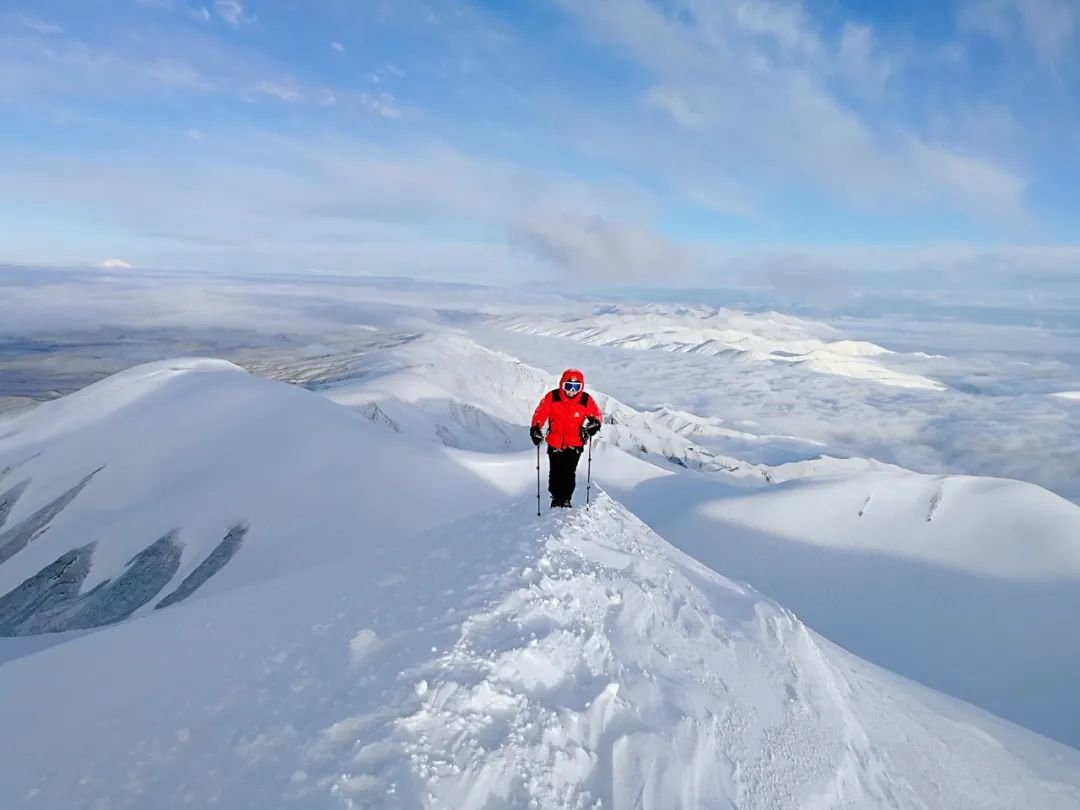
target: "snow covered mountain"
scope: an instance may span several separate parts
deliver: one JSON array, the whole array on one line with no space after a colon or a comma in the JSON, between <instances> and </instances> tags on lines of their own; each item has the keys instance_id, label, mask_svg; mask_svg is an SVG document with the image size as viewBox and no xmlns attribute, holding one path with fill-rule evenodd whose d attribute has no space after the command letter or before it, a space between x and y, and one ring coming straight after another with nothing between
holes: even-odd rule
<instances>
[{"instance_id":1,"label":"snow covered mountain","mask_svg":"<svg viewBox=\"0 0 1080 810\"><path fill-rule=\"evenodd\" d=\"M563 337L594 345L649 350L733 356L747 362L797 365L819 373L870 380L894 387L933 390L944 389L941 383L924 376L889 367L887 359L894 352L866 341L829 340L832 330L827 326L776 313L749 313L726 309L645 305L641 306L605 306L587 315L564 318L530 315L497 319L496 325L507 330L537 335Z\"/></svg>"},{"instance_id":2,"label":"snow covered mountain","mask_svg":"<svg viewBox=\"0 0 1080 810\"><path fill-rule=\"evenodd\" d=\"M135 368L0 425L0 636L0 784L16 808L228 806L491 808L1080 807L1080 753L979 710L984 708L1065 740L1080 708L1068 692L1080 671L1073 645L1047 642L1077 635L1078 508L1035 486L987 479L924 476L868 461L827 459L778 467L771 486L751 464L731 472L685 463L697 445L672 427L672 416L603 400L617 423L606 425L596 449L595 478L603 488L592 508L536 517L534 453L521 439L527 415L554 377L456 335L393 344L342 369L344 378L315 392L254 376L222 361L180 360ZM978 704L974 707L882 669L880 664Z\"/></svg>"},{"instance_id":3,"label":"snow covered mountain","mask_svg":"<svg viewBox=\"0 0 1080 810\"><path fill-rule=\"evenodd\" d=\"M439 331L372 356L369 363L358 368L356 374L322 389L331 400L358 410L374 422L395 431L439 441L447 446L486 452L532 449L525 429L541 396L557 384L558 374L532 367L506 354L489 350L461 334ZM602 440L627 452L666 466L723 473L731 479L752 485L765 483L768 476L764 469L709 450L678 434L653 414L640 412L589 386L606 418Z\"/></svg>"},{"instance_id":4,"label":"snow covered mountain","mask_svg":"<svg viewBox=\"0 0 1080 810\"><path fill-rule=\"evenodd\" d=\"M0 437L0 635L91 627L143 614L198 593L211 593L338 560L384 542L389 532L397 540L499 502L504 496L502 458L478 456L388 435L363 418L299 388L258 378L222 361L182 360L136 367L1 425ZM423 498L425 509L410 508L416 498Z\"/></svg>"}]
</instances>

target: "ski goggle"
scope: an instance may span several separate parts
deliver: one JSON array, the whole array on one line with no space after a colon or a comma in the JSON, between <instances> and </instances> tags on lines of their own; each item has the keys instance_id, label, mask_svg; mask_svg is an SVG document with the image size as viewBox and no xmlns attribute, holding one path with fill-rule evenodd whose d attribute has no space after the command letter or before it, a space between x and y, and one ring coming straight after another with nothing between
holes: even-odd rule
<instances>
[{"instance_id":1,"label":"ski goggle","mask_svg":"<svg viewBox=\"0 0 1080 810\"><path fill-rule=\"evenodd\" d=\"M568 395L573 396L580 392L583 386L582 382L580 380L568 379L562 384L563 391Z\"/></svg>"}]
</instances>

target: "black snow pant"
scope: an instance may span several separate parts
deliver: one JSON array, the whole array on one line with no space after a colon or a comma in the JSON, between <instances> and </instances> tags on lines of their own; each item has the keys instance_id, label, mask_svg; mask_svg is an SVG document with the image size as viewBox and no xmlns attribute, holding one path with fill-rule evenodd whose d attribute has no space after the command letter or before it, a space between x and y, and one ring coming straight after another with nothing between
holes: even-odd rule
<instances>
[{"instance_id":1,"label":"black snow pant","mask_svg":"<svg viewBox=\"0 0 1080 810\"><path fill-rule=\"evenodd\" d=\"M576 482L576 469L582 453L583 448L568 447L563 449L557 449L548 447L549 465L549 490L552 500L552 506L570 506Z\"/></svg>"}]
</instances>

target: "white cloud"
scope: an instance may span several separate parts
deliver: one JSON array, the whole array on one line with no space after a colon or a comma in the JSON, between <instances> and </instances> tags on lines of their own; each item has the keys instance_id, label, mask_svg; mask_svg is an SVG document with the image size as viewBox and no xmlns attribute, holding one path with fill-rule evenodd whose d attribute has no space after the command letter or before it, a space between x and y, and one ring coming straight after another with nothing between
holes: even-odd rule
<instances>
[{"instance_id":1,"label":"white cloud","mask_svg":"<svg viewBox=\"0 0 1080 810\"><path fill-rule=\"evenodd\" d=\"M842 27L836 60L836 68L846 84L872 96L879 96L884 90L888 82L900 67L898 60L882 52L873 29L869 26L857 23L848 22Z\"/></svg>"},{"instance_id":2,"label":"white cloud","mask_svg":"<svg viewBox=\"0 0 1080 810\"><path fill-rule=\"evenodd\" d=\"M513 243L563 270L590 278L598 277L628 281L647 279L672 279L684 275L691 265L691 258L687 251L660 234L638 224L612 221L604 217L573 211L531 212L512 223L510 232Z\"/></svg>"},{"instance_id":3,"label":"white cloud","mask_svg":"<svg viewBox=\"0 0 1080 810\"><path fill-rule=\"evenodd\" d=\"M649 89L644 98L646 103L666 113L681 127L688 130L699 130L705 128L707 121L705 116L697 112L676 87L659 85Z\"/></svg>"},{"instance_id":4,"label":"white cloud","mask_svg":"<svg viewBox=\"0 0 1080 810\"><path fill-rule=\"evenodd\" d=\"M393 95L389 93L370 94L366 93L358 93L355 98L360 107L383 118L394 120L401 120L405 115L404 109L397 104Z\"/></svg>"},{"instance_id":5,"label":"white cloud","mask_svg":"<svg viewBox=\"0 0 1080 810\"><path fill-rule=\"evenodd\" d=\"M966 32L982 34L998 40L1007 46L1021 45L1030 48L1044 68L1056 73L1068 59L1075 59L1080 31L1080 6L1073 0L964 0L958 7L957 15L959 27Z\"/></svg>"},{"instance_id":6,"label":"white cloud","mask_svg":"<svg viewBox=\"0 0 1080 810\"><path fill-rule=\"evenodd\" d=\"M200 71L188 64L175 61L168 58L160 58L147 69L148 75L156 81L169 86L182 89L208 90L211 86L209 81L202 75Z\"/></svg>"},{"instance_id":7,"label":"white cloud","mask_svg":"<svg viewBox=\"0 0 1080 810\"><path fill-rule=\"evenodd\" d=\"M258 88L260 92L278 99L283 102L292 103L299 101L301 97L299 92L294 85L270 81L263 81L258 84Z\"/></svg>"},{"instance_id":8,"label":"white cloud","mask_svg":"<svg viewBox=\"0 0 1080 810\"><path fill-rule=\"evenodd\" d=\"M812 27L802 4L794 4L780 0L756 0L735 4L732 10L735 21L748 32L765 37L779 45L782 50L790 54L805 57L818 58L822 55L823 47Z\"/></svg>"},{"instance_id":9,"label":"white cloud","mask_svg":"<svg viewBox=\"0 0 1080 810\"><path fill-rule=\"evenodd\" d=\"M337 41L332 41L330 44L330 48L340 53L345 52L346 48L341 42Z\"/></svg>"},{"instance_id":10,"label":"white cloud","mask_svg":"<svg viewBox=\"0 0 1080 810\"><path fill-rule=\"evenodd\" d=\"M98 266L104 269L132 269L133 265L125 260L114 258L101 261Z\"/></svg>"},{"instance_id":11,"label":"white cloud","mask_svg":"<svg viewBox=\"0 0 1080 810\"><path fill-rule=\"evenodd\" d=\"M215 0L214 5L214 10L220 18L230 25L235 27L241 24L245 19L245 15L242 3L238 0Z\"/></svg>"},{"instance_id":12,"label":"white cloud","mask_svg":"<svg viewBox=\"0 0 1080 810\"><path fill-rule=\"evenodd\" d=\"M1019 176L988 163L913 139L908 146L912 166L916 168L918 176L929 178L971 210L980 211L1003 221L1020 221L1024 219L1022 199L1027 183Z\"/></svg>"},{"instance_id":13,"label":"white cloud","mask_svg":"<svg viewBox=\"0 0 1080 810\"><path fill-rule=\"evenodd\" d=\"M12 15L15 20L23 26L39 34L54 35L62 33L64 29L60 25L46 21L39 17L30 15Z\"/></svg>"}]
</instances>

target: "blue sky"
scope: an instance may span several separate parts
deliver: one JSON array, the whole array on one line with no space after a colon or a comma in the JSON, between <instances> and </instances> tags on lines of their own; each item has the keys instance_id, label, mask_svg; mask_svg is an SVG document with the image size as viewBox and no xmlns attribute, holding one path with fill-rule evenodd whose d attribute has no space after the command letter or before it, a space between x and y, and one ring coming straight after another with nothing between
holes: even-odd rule
<instances>
[{"instance_id":1,"label":"blue sky","mask_svg":"<svg viewBox=\"0 0 1080 810\"><path fill-rule=\"evenodd\" d=\"M173 0L0 1L0 262L148 267L206 272L311 271L385 273L484 281L587 278L594 283L698 285L774 275L802 277L810 288L839 274L992 272L995 280L1080 274L1080 8L1074 0L918 0L896 5L860 0L715 2L607 0L497 2Z\"/></svg>"}]
</instances>

